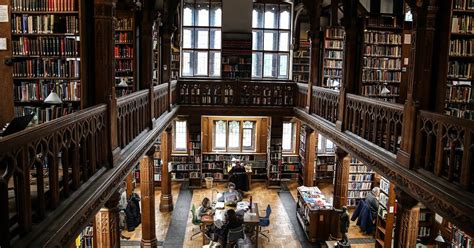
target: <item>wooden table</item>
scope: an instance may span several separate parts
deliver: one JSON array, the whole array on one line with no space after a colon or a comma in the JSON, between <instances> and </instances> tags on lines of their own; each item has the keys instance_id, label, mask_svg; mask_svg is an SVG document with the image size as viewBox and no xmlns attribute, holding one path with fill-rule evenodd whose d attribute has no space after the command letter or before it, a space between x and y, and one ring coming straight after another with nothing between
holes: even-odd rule
<instances>
[{"instance_id":1,"label":"wooden table","mask_svg":"<svg viewBox=\"0 0 474 248\"><path fill-rule=\"evenodd\" d=\"M245 225L249 225L255 228L256 235L255 244L257 248L258 246L258 242L259 228L258 224L260 219L258 209L258 205L257 203L253 203L251 209L247 211L244 215L243 224ZM204 228L205 226L214 224L214 218L201 218L202 225L201 225L203 241L203 245L207 244L206 243L205 231ZM228 209L236 209L233 207L227 207L227 205L224 211ZM255 213L255 215L249 215L246 213Z\"/></svg>"}]
</instances>

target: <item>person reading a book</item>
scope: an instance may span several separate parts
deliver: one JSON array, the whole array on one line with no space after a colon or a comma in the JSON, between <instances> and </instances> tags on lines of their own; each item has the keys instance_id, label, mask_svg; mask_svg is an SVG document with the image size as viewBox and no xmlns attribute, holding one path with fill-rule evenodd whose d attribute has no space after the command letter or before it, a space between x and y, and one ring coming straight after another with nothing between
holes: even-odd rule
<instances>
[{"instance_id":1,"label":"person reading a book","mask_svg":"<svg viewBox=\"0 0 474 248\"><path fill-rule=\"evenodd\" d=\"M236 190L235 189L235 184L233 183L229 183L227 191L222 193L222 196L218 198L219 203L220 202L224 202L226 206L227 205L235 206L236 204L242 200L242 195Z\"/></svg>"},{"instance_id":2,"label":"person reading a book","mask_svg":"<svg viewBox=\"0 0 474 248\"><path fill-rule=\"evenodd\" d=\"M205 215L212 215L213 213L210 202L209 198L205 197L202 201L201 205L198 210L198 214L199 218L203 217Z\"/></svg>"}]
</instances>

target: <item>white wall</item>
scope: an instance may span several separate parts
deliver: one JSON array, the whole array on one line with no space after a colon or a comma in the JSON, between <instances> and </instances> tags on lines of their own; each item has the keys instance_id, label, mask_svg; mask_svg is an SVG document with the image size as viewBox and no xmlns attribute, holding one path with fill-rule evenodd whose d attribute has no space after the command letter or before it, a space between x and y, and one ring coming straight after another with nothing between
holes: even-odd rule
<instances>
[{"instance_id":1,"label":"white wall","mask_svg":"<svg viewBox=\"0 0 474 248\"><path fill-rule=\"evenodd\" d=\"M223 0L222 25L222 32L240 32L251 33L252 27L252 20L253 0Z\"/></svg>"}]
</instances>

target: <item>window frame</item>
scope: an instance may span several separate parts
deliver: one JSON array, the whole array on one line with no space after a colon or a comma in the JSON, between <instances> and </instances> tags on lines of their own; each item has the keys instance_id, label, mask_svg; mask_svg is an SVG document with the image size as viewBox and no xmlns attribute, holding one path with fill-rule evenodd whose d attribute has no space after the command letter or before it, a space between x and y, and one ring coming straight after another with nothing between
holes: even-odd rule
<instances>
[{"instance_id":1,"label":"window frame","mask_svg":"<svg viewBox=\"0 0 474 248\"><path fill-rule=\"evenodd\" d=\"M296 122L292 121L284 121L282 127L282 154L295 154L297 149L296 144L298 143L297 136L297 126ZM290 150L287 150L283 149L283 145L284 139L283 140L284 134L283 136L284 129L284 125L289 123L290 125L291 123L291 135L290 133L291 141L290 139L291 143L290 146L291 146Z\"/></svg>"},{"instance_id":2,"label":"window frame","mask_svg":"<svg viewBox=\"0 0 474 248\"><path fill-rule=\"evenodd\" d=\"M291 48L293 47L292 32L293 34L293 4L288 2L274 3L268 3L254 2L252 12L252 53L251 76L252 79L266 79L287 80L291 78L292 74L293 52ZM265 28L265 11L267 5L278 5L278 28ZM276 76L264 76L265 60L265 54L271 54L277 57L272 59L276 60L275 68L276 72ZM276 37L277 41L275 50L265 50L265 32L267 31L276 32ZM280 10L281 6L289 6L289 20L288 29L280 28ZM258 5L263 6L263 18L261 27L254 27L253 22L253 13ZM286 32L288 33L288 50L286 51L280 50L280 34ZM286 76L280 76L280 59L281 55L287 55L287 61ZM261 75L259 76L255 76L253 71L254 67L254 54L261 54L261 64L257 63L256 67L260 67ZM262 44L261 48L254 49L254 32L256 31L262 33Z\"/></svg>"},{"instance_id":3,"label":"window frame","mask_svg":"<svg viewBox=\"0 0 474 248\"><path fill-rule=\"evenodd\" d=\"M241 153L255 153L257 149L257 129L259 124L259 120L250 118L248 119L243 119L221 118L210 119L212 125L211 132L211 148L212 152L218 152ZM225 132L226 143L225 148L216 147L216 137L217 123L220 121L226 122L224 123L226 128ZM239 122L239 135L238 140L239 144L238 147L230 147L229 145L230 127L230 123L234 121ZM248 147L244 147L243 144L243 129L244 131L243 124L248 121L253 123L251 139L252 146Z\"/></svg>"},{"instance_id":4,"label":"window frame","mask_svg":"<svg viewBox=\"0 0 474 248\"><path fill-rule=\"evenodd\" d=\"M185 25L183 20L181 23L181 36L180 59L180 68L179 73L181 78L220 78L222 73L222 1L218 0L209 0L209 2L200 2L197 0L181 0L181 15L184 16L185 7L188 5L193 5L193 17L192 25ZM196 14L195 14L199 4L209 4L208 13L208 22L206 26L200 26L196 24ZM197 55L203 52L207 53L207 63L206 74L197 74ZM218 4L221 11L220 26L211 26L211 20L212 16L211 12L213 4ZM198 40L196 36L198 30L204 30L208 32L207 37L207 48L197 48ZM213 56L215 53L219 53L219 62L218 75L210 75L211 68L214 64L210 63L212 54ZM220 48L211 48L211 33L215 30L220 32ZM190 61L191 75L184 75L184 53L190 53ZM190 29L192 34L191 39L191 48L184 48L184 33L185 29Z\"/></svg>"},{"instance_id":5,"label":"window frame","mask_svg":"<svg viewBox=\"0 0 474 248\"><path fill-rule=\"evenodd\" d=\"M173 123L173 128L172 147L172 153L175 154L187 154L189 149L188 145L189 141L188 132L189 132L188 128L188 124L187 120L181 119L175 119ZM184 133L185 139L185 149L177 149L176 144L177 136L177 122L184 122L185 124L185 135Z\"/></svg>"}]
</instances>

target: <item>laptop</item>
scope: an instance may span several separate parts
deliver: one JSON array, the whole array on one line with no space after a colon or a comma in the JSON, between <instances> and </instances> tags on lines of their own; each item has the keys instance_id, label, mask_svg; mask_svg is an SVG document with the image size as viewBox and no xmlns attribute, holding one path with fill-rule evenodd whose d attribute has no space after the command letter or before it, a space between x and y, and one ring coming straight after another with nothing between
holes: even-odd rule
<instances>
[{"instance_id":1,"label":"laptop","mask_svg":"<svg viewBox=\"0 0 474 248\"><path fill-rule=\"evenodd\" d=\"M8 125L0 136L3 137L16 133L25 129L34 117L34 114L31 114L27 115L14 118Z\"/></svg>"}]
</instances>

